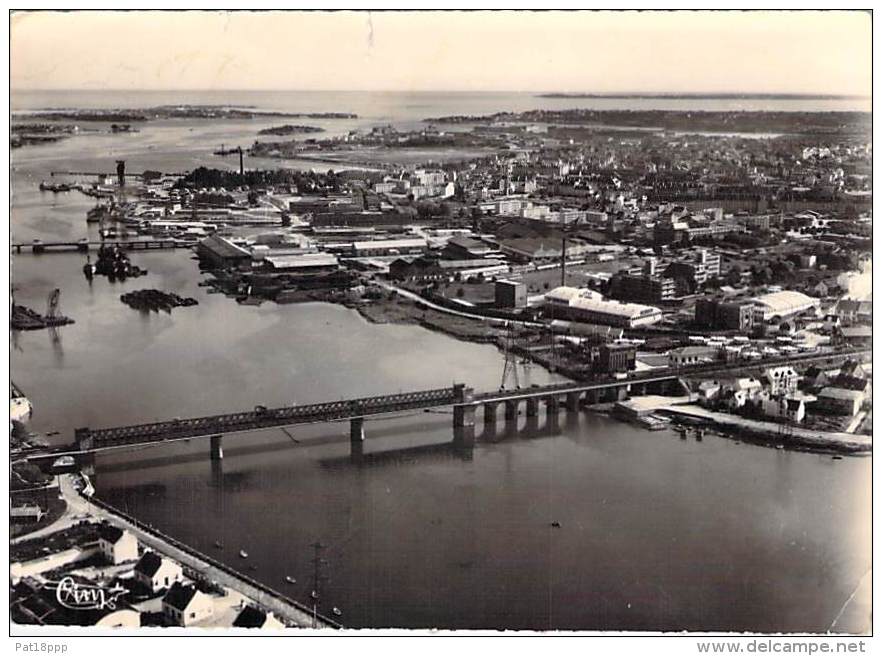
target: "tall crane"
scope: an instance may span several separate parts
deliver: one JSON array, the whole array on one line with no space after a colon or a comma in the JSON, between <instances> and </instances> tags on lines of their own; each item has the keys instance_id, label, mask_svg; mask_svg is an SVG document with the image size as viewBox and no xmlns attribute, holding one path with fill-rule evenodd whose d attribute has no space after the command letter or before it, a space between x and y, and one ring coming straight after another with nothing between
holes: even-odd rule
<instances>
[{"instance_id":1,"label":"tall crane","mask_svg":"<svg viewBox=\"0 0 882 656\"><path fill-rule=\"evenodd\" d=\"M514 389L520 389L519 374L517 366L517 359L516 354L511 350L514 345L516 337L514 324L507 321L506 328L506 333L503 339L504 363L500 390L505 390L509 377L513 377Z\"/></svg>"},{"instance_id":2,"label":"tall crane","mask_svg":"<svg viewBox=\"0 0 882 656\"><path fill-rule=\"evenodd\" d=\"M59 311L60 289L56 288L50 294L48 298L46 316L47 319L55 319L60 315Z\"/></svg>"}]
</instances>

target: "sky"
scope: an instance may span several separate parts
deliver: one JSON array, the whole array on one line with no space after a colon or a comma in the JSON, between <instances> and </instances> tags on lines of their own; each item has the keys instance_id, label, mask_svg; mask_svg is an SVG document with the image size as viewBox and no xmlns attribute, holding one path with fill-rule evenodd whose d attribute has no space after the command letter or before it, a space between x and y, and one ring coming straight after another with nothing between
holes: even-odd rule
<instances>
[{"instance_id":1,"label":"sky","mask_svg":"<svg viewBox=\"0 0 882 656\"><path fill-rule=\"evenodd\" d=\"M14 12L11 22L11 89L248 89L438 91L686 92L819 93L869 96L871 92L871 17L865 12L340 12Z\"/></svg>"}]
</instances>

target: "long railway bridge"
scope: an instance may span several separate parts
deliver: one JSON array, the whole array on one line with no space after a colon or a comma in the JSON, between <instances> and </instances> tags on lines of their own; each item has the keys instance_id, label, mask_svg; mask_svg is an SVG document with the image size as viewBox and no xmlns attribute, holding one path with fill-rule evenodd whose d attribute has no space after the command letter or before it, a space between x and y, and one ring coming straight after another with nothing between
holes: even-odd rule
<instances>
[{"instance_id":1,"label":"long railway bridge","mask_svg":"<svg viewBox=\"0 0 882 656\"><path fill-rule=\"evenodd\" d=\"M452 407L454 440L458 445L471 446L475 441L474 420L476 409L483 406L485 421L495 420L497 406L504 404L508 421L518 416L520 403L526 403L526 416L535 416L542 402L555 414L561 406L575 411L584 402L593 403L622 399L628 392L640 394L655 390L661 392L681 384L676 373L649 377L593 383L574 383L477 394L464 384L455 384L450 387L314 404L270 408L258 407L251 411L109 428L80 428L75 431L76 450L67 453L84 455L103 451L192 438L210 438L211 455L215 460L223 457L222 439L226 435L299 425L349 420L353 452L357 452L365 440L364 423L366 418L391 415L406 411Z\"/></svg>"},{"instance_id":2,"label":"long railway bridge","mask_svg":"<svg viewBox=\"0 0 882 656\"><path fill-rule=\"evenodd\" d=\"M667 394L688 389L681 377L687 375L713 375L741 370L746 366L742 363L714 364L640 373L623 379L612 379L596 382L572 382L521 389L478 393L463 384L455 384L449 387L313 404L268 408L259 406L249 411L110 428L80 428L75 431L75 449L64 451L68 455L85 456L104 451L196 438L210 438L211 458L223 458L222 436L297 425L342 421L350 421L350 438L353 454L360 453L365 439L364 422L366 418L387 416L406 411L452 407L454 443L464 446L474 446L476 411L482 407L484 422L489 424L497 421L498 407L503 406L506 421L516 420L524 403L526 417L536 417L544 404L549 418L556 418L559 410L576 411L583 405L620 400L627 396L651 393ZM865 357L871 351L852 349L835 353L818 354L752 363L750 367L766 367L786 364L801 365L838 361L849 356Z\"/></svg>"}]
</instances>

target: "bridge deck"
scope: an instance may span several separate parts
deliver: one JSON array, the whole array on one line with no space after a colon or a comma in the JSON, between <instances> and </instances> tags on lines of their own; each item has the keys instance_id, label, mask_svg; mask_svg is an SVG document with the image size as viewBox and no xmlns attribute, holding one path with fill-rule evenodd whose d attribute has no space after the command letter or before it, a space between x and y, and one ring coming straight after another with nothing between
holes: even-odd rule
<instances>
[{"instance_id":1,"label":"bridge deck","mask_svg":"<svg viewBox=\"0 0 882 656\"><path fill-rule=\"evenodd\" d=\"M851 349L837 353L809 354L784 359L744 363L722 363L640 373L621 379L592 382L572 382L515 390L487 392L464 396L464 385L456 385L452 387L313 404L250 411L113 428L95 429L83 428L76 431L77 448L82 452L110 447L235 433L301 424L326 422L389 414L409 410L428 409L453 405L475 405L607 389L633 385L646 385L673 381L683 376L713 374L785 365L827 361L850 356L865 356L872 352L866 349Z\"/></svg>"},{"instance_id":2,"label":"bridge deck","mask_svg":"<svg viewBox=\"0 0 882 656\"><path fill-rule=\"evenodd\" d=\"M266 409L219 415L159 422L115 428L77 430L77 441L80 445L84 439L90 438L95 449L106 446L225 434L276 427L341 420L400 412L406 410L430 408L451 405L456 399L453 387L315 404Z\"/></svg>"}]
</instances>

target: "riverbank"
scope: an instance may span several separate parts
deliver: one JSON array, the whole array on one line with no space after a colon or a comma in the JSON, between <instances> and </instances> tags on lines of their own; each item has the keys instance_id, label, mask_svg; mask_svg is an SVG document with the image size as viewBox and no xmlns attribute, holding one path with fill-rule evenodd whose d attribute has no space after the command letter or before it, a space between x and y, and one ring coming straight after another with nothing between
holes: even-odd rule
<instances>
[{"instance_id":1,"label":"riverbank","mask_svg":"<svg viewBox=\"0 0 882 656\"><path fill-rule=\"evenodd\" d=\"M750 419L727 413L712 411L700 406L664 397L647 396L633 399L623 402L625 406L635 412L668 414L687 422L699 422L714 426L721 436L769 446L779 446L818 453L825 453L851 455L869 455L872 450L872 437L838 432L822 432L773 422Z\"/></svg>"},{"instance_id":2,"label":"riverbank","mask_svg":"<svg viewBox=\"0 0 882 656\"><path fill-rule=\"evenodd\" d=\"M136 536L140 544L166 556L200 577L235 594L245 600L268 610L291 626L301 628L337 628L336 623L320 616L314 617L310 609L260 583L152 528L97 499L85 497L75 488L73 475L61 475L59 479L59 489L67 505L64 519L47 528L53 532L75 521L89 520L98 522L105 521Z\"/></svg>"},{"instance_id":3,"label":"riverbank","mask_svg":"<svg viewBox=\"0 0 882 656\"><path fill-rule=\"evenodd\" d=\"M426 307L421 307L409 300L401 300L395 299L387 299L366 303L350 304L367 322L378 324L388 324L419 325L427 329L442 333L460 340L477 343L497 343L502 334L498 329L492 328L477 320L447 313Z\"/></svg>"}]
</instances>

